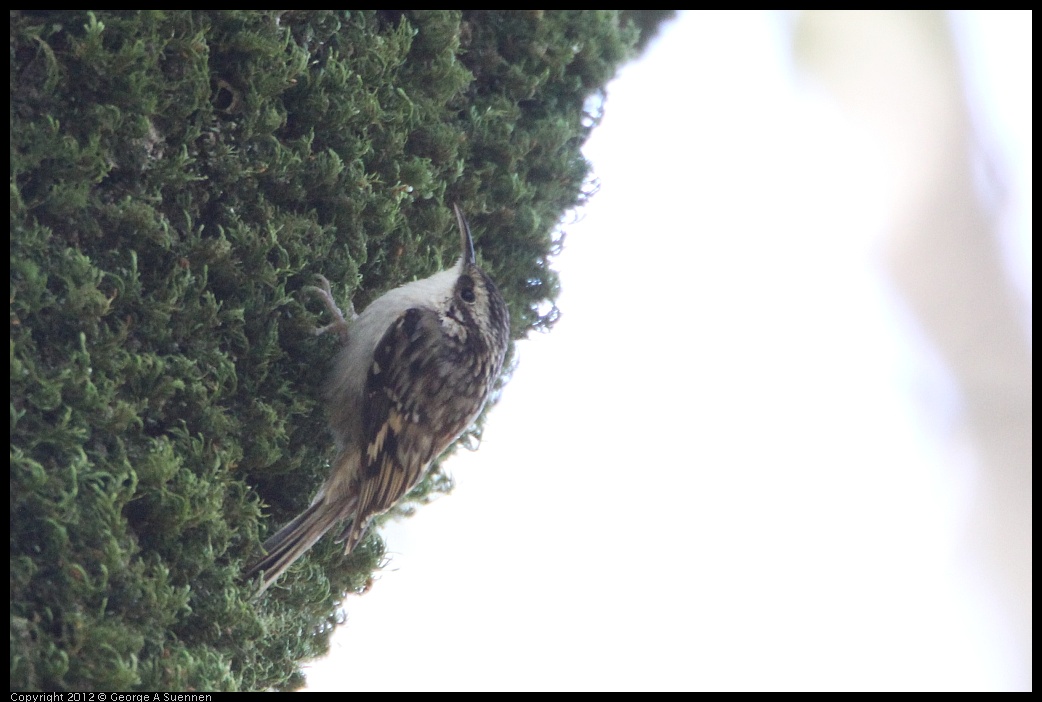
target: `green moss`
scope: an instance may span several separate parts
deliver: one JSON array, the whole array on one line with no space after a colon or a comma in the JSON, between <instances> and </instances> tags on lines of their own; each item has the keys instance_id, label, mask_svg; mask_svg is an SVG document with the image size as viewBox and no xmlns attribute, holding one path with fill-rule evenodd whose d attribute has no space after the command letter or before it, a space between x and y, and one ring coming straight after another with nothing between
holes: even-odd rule
<instances>
[{"instance_id":1,"label":"green moss","mask_svg":"<svg viewBox=\"0 0 1042 702\"><path fill-rule=\"evenodd\" d=\"M596 119L584 107L628 55L637 35L614 12L78 11L15 11L11 17L11 282L11 687L20 690L229 690L300 686L299 661L324 653L345 592L362 592L384 555L376 533L346 559L330 538L320 542L259 604L237 577L264 537L305 506L326 472L331 450L319 397L335 342L307 334L322 311L300 291L318 272L339 283L334 293L362 307L387 289L446 265L456 244L449 202L460 202L471 220L480 256L510 301L515 339L553 324L558 281L548 262L560 241L552 226L564 210L581 205L589 190L589 169L578 150ZM414 495L419 502L450 485L438 471Z\"/></svg>"}]
</instances>

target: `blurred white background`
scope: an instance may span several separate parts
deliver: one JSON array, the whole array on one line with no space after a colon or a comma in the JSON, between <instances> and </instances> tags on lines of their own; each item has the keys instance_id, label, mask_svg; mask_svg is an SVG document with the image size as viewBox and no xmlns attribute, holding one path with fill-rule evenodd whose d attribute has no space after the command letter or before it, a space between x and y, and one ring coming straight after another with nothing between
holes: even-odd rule
<instances>
[{"instance_id":1,"label":"blurred white background","mask_svg":"<svg viewBox=\"0 0 1042 702\"><path fill-rule=\"evenodd\" d=\"M742 13L683 13L609 86L604 118L586 147L602 188L577 222L565 222L566 249L559 259L562 319L551 334L520 343L520 367L489 419L481 449L448 462L458 486L453 493L384 531L392 559L367 596L347 599L348 624L337 632L330 657L309 667L309 689L1031 689L1031 290L1031 13Z\"/></svg>"}]
</instances>

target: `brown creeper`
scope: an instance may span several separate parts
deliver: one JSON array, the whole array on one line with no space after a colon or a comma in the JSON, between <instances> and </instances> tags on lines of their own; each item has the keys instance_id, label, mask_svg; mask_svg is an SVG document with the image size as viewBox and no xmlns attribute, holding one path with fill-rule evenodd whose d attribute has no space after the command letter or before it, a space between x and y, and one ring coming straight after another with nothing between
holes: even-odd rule
<instances>
[{"instance_id":1,"label":"brown creeper","mask_svg":"<svg viewBox=\"0 0 1042 702\"><path fill-rule=\"evenodd\" d=\"M331 472L309 507L264 543L265 556L248 568L247 577L263 571L260 593L338 522L346 522L338 537L348 554L361 541L372 518L390 509L421 480L432 461L452 443L478 416L500 371L509 339L509 315L505 302L490 278L477 265L469 226L458 206L454 207L461 235L462 255L455 267L389 291L374 301L360 314L346 320L333 300L328 281L320 277L322 288L310 288L320 294L335 321L315 332L337 331L343 343L326 393L330 408L330 425L339 448Z\"/></svg>"}]
</instances>

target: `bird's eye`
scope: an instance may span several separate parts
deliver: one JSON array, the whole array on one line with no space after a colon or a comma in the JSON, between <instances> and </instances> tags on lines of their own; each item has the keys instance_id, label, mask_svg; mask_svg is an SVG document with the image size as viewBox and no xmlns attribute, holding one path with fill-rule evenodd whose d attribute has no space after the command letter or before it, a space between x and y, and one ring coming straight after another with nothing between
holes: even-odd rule
<instances>
[{"instance_id":1,"label":"bird's eye","mask_svg":"<svg viewBox=\"0 0 1042 702\"><path fill-rule=\"evenodd\" d=\"M459 293L460 297L465 303L475 303L476 297L474 290L474 280L468 275L464 275L460 277L458 284L459 286Z\"/></svg>"}]
</instances>

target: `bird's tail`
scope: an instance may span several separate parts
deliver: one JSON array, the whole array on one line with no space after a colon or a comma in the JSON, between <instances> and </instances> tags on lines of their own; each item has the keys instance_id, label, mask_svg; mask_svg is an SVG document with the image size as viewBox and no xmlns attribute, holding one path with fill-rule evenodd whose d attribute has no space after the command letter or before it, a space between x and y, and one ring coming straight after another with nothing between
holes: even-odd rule
<instances>
[{"instance_id":1,"label":"bird's tail","mask_svg":"<svg viewBox=\"0 0 1042 702\"><path fill-rule=\"evenodd\" d=\"M304 511L267 540L263 545L266 555L249 567L244 575L247 580L259 572L263 572L261 585L257 594L261 594L291 565L316 543L334 524L350 514L350 510L331 503L327 495L322 495Z\"/></svg>"}]
</instances>

